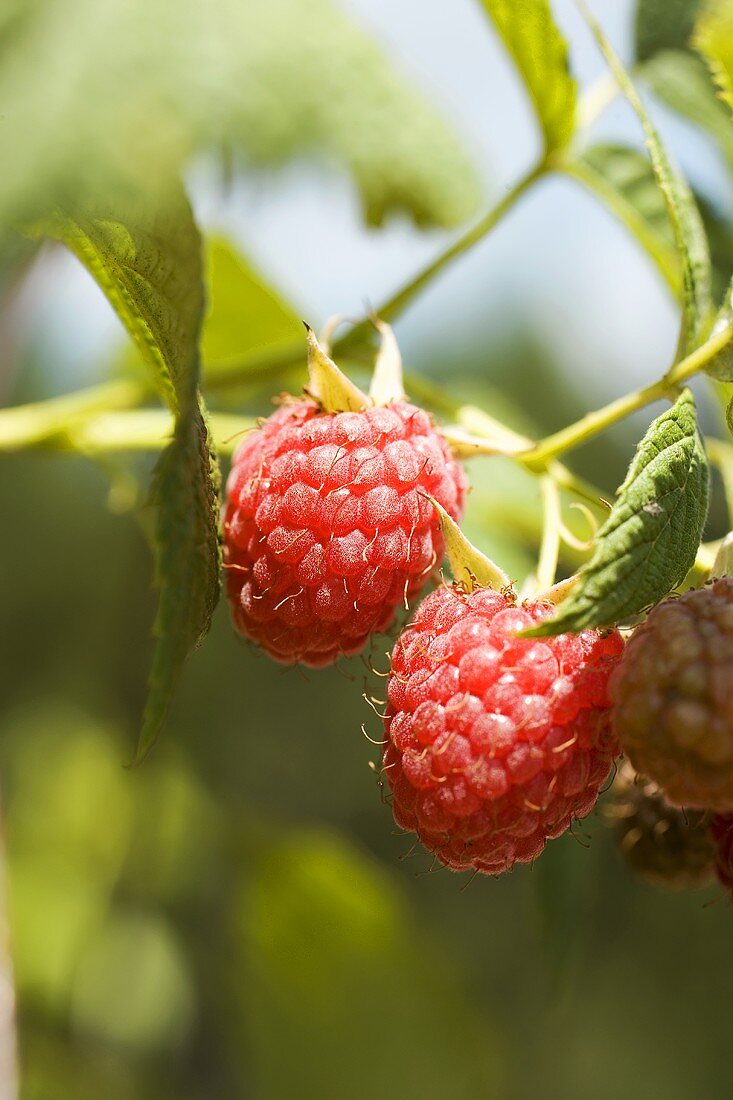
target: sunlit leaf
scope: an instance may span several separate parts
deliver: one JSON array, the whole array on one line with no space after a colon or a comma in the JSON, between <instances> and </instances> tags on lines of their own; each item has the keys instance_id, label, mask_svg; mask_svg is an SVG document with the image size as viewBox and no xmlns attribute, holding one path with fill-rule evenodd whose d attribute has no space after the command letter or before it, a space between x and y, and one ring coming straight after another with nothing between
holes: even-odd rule
<instances>
[{"instance_id":1,"label":"sunlit leaf","mask_svg":"<svg viewBox=\"0 0 733 1100\"><path fill-rule=\"evenodd\" d=\"M707 6L703 7L701 16L695 30L694 42L697 49L702 53L710 68L722 96L729 108L733 109L733 0L712 0Z\"/></svg>"},{"instance_id":2,"label":"sunlit leaf","mask_svg":"<svg viewBox=\"0 0 733 1100\"><path fill-rule=\"evenodd\" d=\"M733 382L733 347L729 344L706 365L706 372L717 381L728 383ZM713 327L713 333L728 329L733 328L733 279L727 292L724 302Z\"/></svg>"},{"instance_id":3,"label":"sunlit leaf","mask_svg":"<svg viewBox=\"0 0 733 1100\"><path fill-rule=\"evenodd\" d=\"M188 203L183 193L169 189L163 207L151 208L142 198L124 204L124 219L112 209L96 205L92 212L58 213L40 228L66 245L89 270L119 316L143 360L160 395L174 412L191 403L197 384L198 339L204 305L200 238Z\"/></svg>"},{"instance_id":4,"label":"sunlit leaf","mask_svg":"<svg viewBox=\"0 0 733 1100\"><path fill-rule=\"evenodd\" d=\"M356 182L366 217L375 224L394 211L408 211L418 223L452 226L473 213L481 197L475 168L448 123L417 89L401 77L376 41L331 0L209 0L204 4L181 4L166 0L37 0L20 6L0 39L0 160L0 220L30 220L53 203L62 205L108 193L120 183L151 196L196 153L215 155L221 149L234 169L279 166L295 158L313 158L346 169Z\"/></svg>"},{"instance_id":5,"label":"sunlit leaf","mask_svg":"<svg viewBox=\"0 0 733 1100\"><path fill-rule=\"evenodd\" d=\"M101 211L55 216L48 231L69 246L96 279L131 336L158 389L176 415L173 439L160 458L154 472L151 499L156 515L154 537L159 604L154 628L157 640L136 760L148 752L162 727L176 682L188 652L207 634L219 594L218 467L198 392L199 366L199 339L204 307L201 243L186 196L174 189L169 192L165 207L154 212L141 200L125 206L124 214Z\"/></svg>"},{"instance_id":6,"label":"sunlit leaf","mask_svg":"<svg viewBox=\"0 0 733 1100\"><path fill-rule=\"evenodd\" d=\"M208 632L219 595L219 468L202 409L196 405L190 416L179 417L172 442L161 455L153 475L151 501L156 509L155 543L157 584L159 589L159 600L154 629L157 640L149 682L149 689L135 762L142 760L155 742L164 722L183 664L191 649L201 642Z\"/></svg>"},{"instance_id":7,"label":"sunlit leaf","mask_svg":"<svg viewBox=\"0 0 733 1100\"><path fill-rule=\"evenodd\" d=\"M210 307L204 322L202 344L202 357L208 377L225 373L233 366L241 367L250 355L259 354L266 350L272 355L295 346L302 348L305 361L305 345L302 321L295 310L264 280L242 253L223 238L215 237L207 243L207 281Z\"/></svg>"},{"instance_id":8,"label":"sunlit leaf","mask_svg":"<svg viewBox=\"0 0 733 1100\"><path fill-rule=\"evenodd\" d=\"M676 49L685 49L688 45L693 31L696 15L700 5L700 0L639 0L636 12L635 34L636 56L641 61L646 61L661 50Z\"/></svg>"},{"instance_id":9,"label":"sunlit leaf","mask_svg":"<svg viewBox=\"0 0 733 1100\"><path fill-rule=\"evenodd\" d=\"M672 108L695 124L707 130L719 146L729 167L733 170L733 130L730 113L718 97L708 71L700 58L691 53L678 50L659 52L644 65L642 75L653 91Z\"/></svg>"},{"instance_id":10,"label":"sunlit leaf","mask_svg":"<svg viewBox=\"0 0 733 1100\"><path fill-rule=\"evenodd\" d=\"M595 20L587 13L586 17L619 86L637 114L642 126L655 177L666 204L682 266L682 320L678 354L684 356L700 344L709 325L712 311L710 285L711 280L709 251L700 215L687 182L672 166L660 137L631 79Z\"/></svg>"},{"instance_id":11,"label":"sunlit leaf","mask_svg":"<svg viewBox=\"0 0 733 1100\"><path fill-rule=\"evenodd\" d=\"M696 199L704 224L710 247L713 281L713 300L717 305L721 304L726 293L733 274L733 225L716 206L697 194Z\"/></svg>"},{"instance_id":12,"label":"sunlit leaf","mask_svg":"<svg viewBox=\"0 0 733 1100\"><path fill-rule=\"evenodd\" d=\"M678 294L681 288L681 266L667 207L654 175L649 159L634 148L619 145L603 144L584 149L576 158L567 160L566 170L594 191L637 238L648 255L653 259L673 293Z\"/></svg>"},{"instance_id":13,"label":"sunlit leaf","mask_svg":"<svg viewBox=\"0 0 733 1100\"><path fill-rule=\"evenodd\" d=\"M640 444L610 516L598 532L595 551L588 565L580 571L580 582L553 617L536 629L537 634L554 634L627 621L662 598L683 581L695 561L707 515L709 492L709 477L707 461L697 429L694 399L686 389L672 408L655 420Z\"/></svg>"},{"instance_id":14,"label":"sunlit leaf","mask_svg":"<svg viewBox=\"0 0 733 1100\"><path fill-rule=\"evenodd\" d=\"M512 57L533 103L548 151L566 146L574 131L577 95L577 86L569 70L567 43L555 23L548 0L482 0L483 6L491 18L505 46Z\"/></svg>"}]
</instances>

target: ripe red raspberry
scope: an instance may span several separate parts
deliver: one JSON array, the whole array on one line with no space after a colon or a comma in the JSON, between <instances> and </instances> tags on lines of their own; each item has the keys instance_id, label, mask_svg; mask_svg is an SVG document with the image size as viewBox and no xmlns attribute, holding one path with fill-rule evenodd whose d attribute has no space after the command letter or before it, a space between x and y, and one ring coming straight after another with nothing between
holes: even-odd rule
<instances>
[{"instance_id":1,"label":"ripe red raspberry","mask_svg":"<svg viewBox=\"0 0 733 1100\"><path fill-rule=\"evenodd\" d=\"M733 813L713 815L710 825L710 830L715 848L715 870L720 883L729 891L733 901Z\"/></svg>"},{"instance_id":2,"label":"ripe red raspberry","mask_svg":"<svg viewBox=\"0 0 733 1100\"><path fill-rule=\"evenodd\" d=\"M595 631L538 639L517 638L515 632L534 625L554 611L549 603L529 602L518 607L513 596L480 587L469 593L457 586L435 590L423 603L395 646L389 683L384 767L393 795L394 818L401 827L416 832L425 846L450 868L495 874L536 858L548 840L566 831L574 818L586 816L593 807L616 752L608 714L607 682L624 644L616 631L604 636Z\"/></svg>"},{"instance_id":3,"label":"ripe red raspberry","mask_svg":"<svg viewBox=\"0 0 733 1100\"><path fill-rule=\"evenodd\" d=\"M677 599L667 599L650 612L645 622L635 630L612 682L614 728L622 747L636 769L660 784L673 804L724 811L733 809L733 611L733 579L725 577L702 589L692 590Z\"/></svg>"},{"instance_id":4,"label":"ripe red raspberry","mask_svg":"<svg viewBox=\"0 0 733 1100\"><path fill-rule=\"evenodd\" d=\"M705 811L683 810L670 804L661 790L654 782L637 774L628 761L624 761L617 772L608 801L604 807L604 815L614 827L622 853L630 867L642 878L655 885L674 890L694 889L706 885L714 875L714 849L709 827L709 816Z\"/></svg>"},{"instance_id":5,"label":"ripe red raspberry","mask_svg":"<svg viewBox=\"0 0 733 1100\"><path fill-rule=\"evenodd\" d=\"M287 402L237 448L228 482L224 531L229 595L237 628L262 646L276 660L319 667L360 651L371 634L389 627L399 604L417 594L444 553L438 516L426 494L432 495L455 519L461 515L466 488L465 475L427 413L403 401L358 412L324 413L311 399Z\"/></svg>"}]
</instances>

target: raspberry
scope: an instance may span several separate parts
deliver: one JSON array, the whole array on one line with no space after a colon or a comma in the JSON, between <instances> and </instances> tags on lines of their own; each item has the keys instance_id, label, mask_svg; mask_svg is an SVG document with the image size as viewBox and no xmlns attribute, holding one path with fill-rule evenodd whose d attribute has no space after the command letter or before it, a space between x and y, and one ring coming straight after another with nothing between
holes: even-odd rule
<instances>
[{"instance_id":1,"label":"raspberry","mask_svg":"<svg viewBox=\"0 0 733 1100\"><path fill-rule=\"evenodd\" d=\"M416 832L427 849L449 868L496 874L536 858L548 840L566 831L573 820L590 813L617 749L609 727L607 683L624 643L617 631L604 635L592 630L538 640L518 638L515 632L534 625L554 610L548 602L529 602L517 607L514 595L479 587L468 593L457 585L440 588L427 597L395 646L389 683L384 768L392 792L394 817L402 828Z\"/></svg>"},{"instance_id":2,"label":"raspberry","mask_svg":"<svg viewBox=\"0 0 733 1100\"><path fill-rule=\"evenodd\" d=\"M670 804L658 786L652 781L638 775L628 761L624 761L616 775L609 802L604 808L605 817L614 825L621 850L632 869L641 877L656 885L679 890L699 888L709 882L713 874L714 847L709 828L708 814L702 811L684 811Z\"/></svg>"},{"instance_id":3,"label":"raspberry","mask_svg":"<svg viewBox=\"0 0 733 1100\"><path fill-rule=\"evenodd\" d=\"M713 815L710 825L710 832L715 848L715 870L719 881L730 893L733 901L733 813Z\"/></svg>"},{"instance_id":4,"label":"raspberry","mask_svg":"<svg viewBox=\"0 0 733 1100\"><path fill-rule=\"evenodd\" d=\"M467 484L463 470L453 458L447 443L425 412L403 401L355 412L323 412L312 399L287 402L237 448L228 482L224 527L228 590L237 629L260 644L275 660L319 667L360 651L371 634L389 627L398 607L421 589L444 553L439 520L427 493L457 519L461 513Z\"/></svg>"},{"instance_id":5,"label":"raspberry","mask_svg":"<svg viewBox=\"0 0 733 1100\"><path fill-rule=\"evenodd\" d=\"M635 768L655 781L674 804L725 811L733 809L733 597L733 579L725 577L702 589L691 590L678 599L668 598L650 612L645 622L635 630L611 685L615 733Z\"/></svg>"}]
</instances>

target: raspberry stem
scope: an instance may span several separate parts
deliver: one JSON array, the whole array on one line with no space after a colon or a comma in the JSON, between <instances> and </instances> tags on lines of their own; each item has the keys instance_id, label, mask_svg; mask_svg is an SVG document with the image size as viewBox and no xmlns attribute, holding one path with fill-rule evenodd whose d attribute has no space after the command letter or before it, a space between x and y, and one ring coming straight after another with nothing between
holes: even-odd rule
<instances>
[{"instance_id":1,"label":"raspberry stem","mask_svg":"<svg viewBox=\"0 0 733 1100\"><path fill-rule=\"evenodd\" d=\"M550 589L554 583L558 565L561 537L561 517L560 496L557 484L551 476L545 475L540 479L543 513L543 528L536 576L538 590Z\"/></svg>"},{"instance_id":2,"label":"raspberry stem","mask_svg":"<svg viewBox=\"0 0 733 1100\"><path fill-rule=\"evenodd\" d=\"M526 468L539 472L546 470L549 461L566 452L579 446L638 409L669 396L677 386L701 371L725 348L733 341L733 326L729 326L710 336L706 342L671 368L664 377L657 382L632 392L585 416L576 422L538 442L533 448L517 458Z\"/></svg>"},{"instance_id":3,"label":"raspberry stem","mask_svg":"<svg viewBox=\"0 0 733 1100\"><path fill-rule=\"evenodd\" d=\"M91 456L105 453L128 452L159 452L172 438L174 419L167 410L148 408L125 411L112 409L100 412L92 409L85 415L75 410L74 416L65 421L60 421L55 404L48 411L48 420L25 418L30 411L37 412L36 406L23 406L16 409L0 411L0 454L35 448L60 451L73 451ZM255 426L255 421L244 417L210 413L208 420L217 449L222 453L231 453L244 433ZM10 418L10 413L23 413L25 417ZM4 429L7 415L9 431Z\"/></svg>"},{"instance_id":4,"label":"raspberry stem","mask_svg":"<svg viewBox=\"0 0 733 1100\"><path fill-rule=\"evenodd\" d=\"M549 162L544 158L535 165L510 188L498 203L489 210L485 215L379 307L375 312L385 321L392 321L403 312L429 283L458 257L468 251L490 233L532 185L550 170ZM370 320L364 319L337 342L336 350L344 352L362 343L369 332Z\"/></svg>"}]
</instances>

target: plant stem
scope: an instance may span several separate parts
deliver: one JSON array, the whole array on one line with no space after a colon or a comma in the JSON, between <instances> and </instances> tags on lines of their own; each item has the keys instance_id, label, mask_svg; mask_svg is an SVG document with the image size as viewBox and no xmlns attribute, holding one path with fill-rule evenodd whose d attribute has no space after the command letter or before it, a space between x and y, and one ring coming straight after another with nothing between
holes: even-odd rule
<instances>
[{"instance_id":1,"label":"plant stem","mask_svg":"<svg viewBox=\"0 0 733 1100\"><path fill-rule=\"evenodd\" d=\"M380 319L390 322L402 313L432 279L491 232L537 179L550 170L550 165L544 158L518 180L496 204L477 222L374 311ZM251 357L240 363L229 364L223 369L210 372L205 379L206 390L221 389L287 369L304 359L304 348L300 343L273 353ZM331 354L334 358L345 353L353 353L365 345L374 332L374 325L366 317L333 342Z\"/></svg>"},{"instance_id":2,"label":"plant stem","mask_svg":"<svg viewBox=\"0 0 733 1100\"><path fill-rule=\"evenodd\" d=\"M518 463L532 473L538 473L525 459L535 445L531 439L509 428L494 417L473 406L454 407L453 413L461 424L467 428L469 432L492 443L507 446L506 457ZM572 473L568 468L558 461L553 461L548 464L546 471L538 471L548 473L558 486L580 497L603 512L606 510L603 495L597 487Z\"/></svg>"},{"instance_id":3,"label":"plant stem","mask_svg":"<svg viewBox=\"0 0 733 1100\"><path fill-rule=\"evenodd\" d=\"M75 407L73 417L61 423L56 418L50 431L41 432L38 423L26 420L27 433L23 434L21 421L13 425L13 430L5 435L4 420L6 414L36 407L22 407L16 410L0 410L0 451L10 452L32 448L56 451L74 451L90 456L121 452L156 452L162 450L172 438L174 422L172 415L166 409L138 409L127 411L91 411L85 416ZM222 453L232 453L243 434L254 426L254 420L222 414L210 414L208 420L217 449Z\"/></svg>"},{"instance_id":4,"label":"plant stem","mask_svg":"<svg viewBox=\"0 0 733 1100\"><path fill-rule=\"evenodd\" d=\"M623 419L631 413L667 396L679 385L700 371L733 340L733 325L711 336L704 344L678 363L659 381L622 397L539 442L529 451L517 457L530 469L539 472L545 470L550 460L582 444L610 426Z\"/></svg>"},{"instance_id":5,"label":"plant stem","mask_svg":"<svg viewBox=\"0 0 733 1100\"><path fill-rule=\"evenodd\" d=\"M540 482L543 510L543 524L537 571L537 584L540 591L548 589L554 584L557 570L561 541L560 532L561 520L560 497L557 482L549 475L543 475Z\"/></svg>"},{"instance_id":6,"label":"plant stem","mask_svg":"<svg viewBox=\"0 0 733 1100\"><path fill-rule=\"evenodd\" d=\"M99 412L139 406L149 394L146 388L131 381L119 381L104 384L70 395L8 409L0 409L0 454L34 446L62 447L61 439L53 443L54 437L67 435L72 421ZM484 217L376 310L379 317L388 321L397 316L435 275L488 234L548 167L544 160L525 174ZM204 388L208 391L221 390L283 371L305 360L305 347L301 342L263 354L251 356L242 362L223 365L204 377ZM334 353L353 352L364 344L373 331L373 324L366 318L334 343ZM142 449L148 449L141 436ZM93 445L99 449L99 441L95 440ZM141 449L132 442L132 449ZM109 449L124 449L116 445Z\"/></svg>"},{"instance_id":7,"label":"plant stem","mask_svg":"<svg viewBox=\"0 0 733 1100\"><path fill-rule=\"evenodd\" d=\"M681 287L681 273L678 253L654 232L642 216L615 186L583 160L568 156L556 159L554 166L566 175L580 183L597 197L630 231L656 266L675 300L679 299Z\"/></svg>"},{"instance_id":8,"label":"plant stem","mask_svg":"<svg viewBox=\"0 0 733 1100\"><path fill-rule=\"evenodd\" d=\"M380 305L374 312L383 320L390 322L404 311L429 282L455 260L489 234L531 186L550 169L547 161L543 158L511 187L499 202L486 213L481 219L441 253L398 291ZM370 320L363 320L334 343L334 353L342 352L360 343L372 328Z\"/></svg>"},{"instance_id":9,"label":"plant stem","mask_svg":"<svg viewBox=\"0 0 733 1100\"><path fill-rule=\"evenodd\" d=\"M86 389L72 394L10 408L0 409L0 452L10 452L35 446L42 446L67 433L76 422L100 412L135 407L143 399L144 391L132 381L117 380Z\"/></svg>"}]
</instances>

